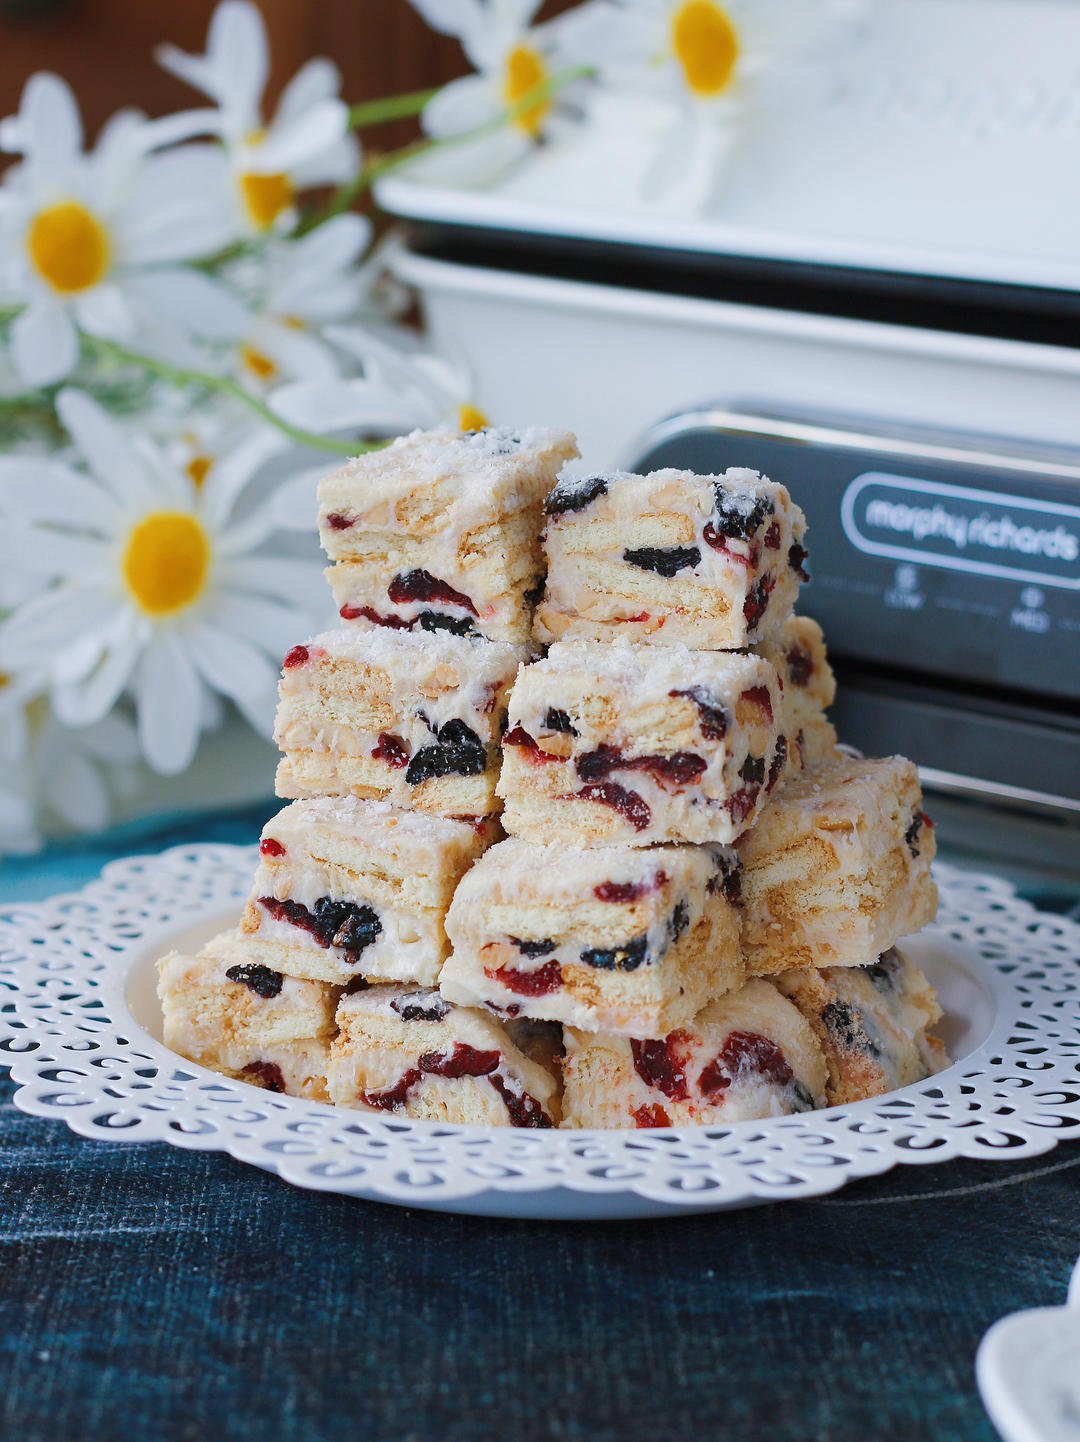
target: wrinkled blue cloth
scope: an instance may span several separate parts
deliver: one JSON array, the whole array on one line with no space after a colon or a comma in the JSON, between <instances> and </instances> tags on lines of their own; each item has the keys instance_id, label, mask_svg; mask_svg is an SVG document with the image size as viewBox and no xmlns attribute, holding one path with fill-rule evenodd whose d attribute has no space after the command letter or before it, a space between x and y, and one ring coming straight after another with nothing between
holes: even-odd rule
<instances>
[{"instance_id":1,"label":"wrinkled blue cloth","mask_svg":"<svg viewBox=\"0 0 1080 1442\"><path fill-rule=\"evenodd\" d=\"M174 1442L433 1442L646 1442L775 1439L779 1442L993 1442L995 1434L978 1400L973 1371L976 1344L991 1322L1013 1309L1061 1303L1080 1244L1080 1147L1066 1145L1039 1161L904 1168L828 1198L703 1217L605 1225L500 1222L420 1212L302 1191L221 1155L81 1140L59 1123L22 1116L0 1088L0 1438L21 1442ZM248 812L150 823L0 867L0 896L37 896L83 884L110 856L193 840L254 841L269 804Z\"/></svg>"}]
</instances>

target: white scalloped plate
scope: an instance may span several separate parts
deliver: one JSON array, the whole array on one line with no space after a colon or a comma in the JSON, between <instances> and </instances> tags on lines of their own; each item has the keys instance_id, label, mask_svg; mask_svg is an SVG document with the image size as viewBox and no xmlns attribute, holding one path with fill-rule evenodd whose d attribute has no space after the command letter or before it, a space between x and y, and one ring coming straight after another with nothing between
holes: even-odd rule
<instances>
[{"instance_id":1,"label":"white scalloped plate","mask_svg":"<svg viewBox=\"0 0 1080 1442\"><path fill-rule=\"evenodd\" d=\"M18 1106L30 1114L64 1120L79 1135L106 1140L161 1141L192 1149L225 1151L307 1188L445 1211L534 1218L614 1218L718 1210L776 1200L818 1196L900 1164L938 1162L957 1157L1015 1160L1043 1153L1080 1134L1080 924L1033 910L999 879L939 865L942 905L936 924L908 944L940 992L947 1018L941 1031L957 1063L933 1080L855 1106L723 1127L624 1132L538 1131L414 1123L287 1098L220 1077L177 1056L162 1045L153 962L166 948L199 944L236 916L254 867L255 849L208 844L114 863L87 889L40 906L0 905L0 1058L11 1065Z\"/></svg>"}]
</instances>

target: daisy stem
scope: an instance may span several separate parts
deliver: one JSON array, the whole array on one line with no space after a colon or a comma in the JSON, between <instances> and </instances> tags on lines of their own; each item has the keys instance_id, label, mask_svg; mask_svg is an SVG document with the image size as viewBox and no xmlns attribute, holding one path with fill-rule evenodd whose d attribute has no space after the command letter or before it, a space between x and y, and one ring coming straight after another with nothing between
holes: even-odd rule
<instances>
[{"instance_id":1,"label":"daisy stem","mask_svg":"<svg viewBox=\"0 0 1080 1442\"><path fill-rule=\"evenodd\" d=\"M531 90L503 112L482 124L463 132L433 139L422 139L369 161L352 180L339 188L322 214L300 227L301 231L306 231L351 208L355 201L378 180L419 156L462 145L495 133L551 98L567 86L577 81L590 78L595 74L594 67L579 64L556 73Z\"/></svg>"},{"instance_id":2,"label":"daisy stem","mask_svg":"<svg viewBox=\"0 0 1080 1442\"><path fill-rule=\"evenodd\" d=\"M438 92L441 86L360 103L353 105L349 112L349 127L355 130L417 115Z\"/></svg>"},{"instance_id":3,"label":"daisy stem","mask_svg":"<svg viewBox=\"0 0 1080 1442\"><path fill-rule=\"evenodd\" d=\"M138 367L179 387L195 387L229 396L295 442L311 448L348 456L379 448L384 442L342 441L308 431L289 422L274 412L271 407L247 390L233 378L173 365L156 357L133 351L115 342L96 336L84 335L84 341L100 355L122 364Z\"/></svg>"}]
</instances>

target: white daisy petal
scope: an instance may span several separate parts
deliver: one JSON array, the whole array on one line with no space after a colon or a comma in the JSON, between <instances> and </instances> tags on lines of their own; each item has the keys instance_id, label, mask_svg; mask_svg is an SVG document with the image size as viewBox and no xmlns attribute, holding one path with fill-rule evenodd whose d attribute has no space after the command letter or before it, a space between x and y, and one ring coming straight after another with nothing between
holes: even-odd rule
<instances>
[{"instance_id":1,"label":"white daisy petal","mask_svg":"<svg viewBox=\"0 0 1080 1442\"><path fill-rule=\"evenodd\" d=\"M294 119L322 100L336 98L341 90L341 74L336 65L327 58L317 57L306 62L289 81L282 92L276 111L275 120L282 121Z\"/></svg>"},{"instance_id":2,"label":"white daisy petal","mask_svg":"<svg viewBox=\"0 0 1080 1442\"><path fill-rule=\"evenodd\" d=\"M93 529L109 529L119 513L115 500L86 477L59 461L25 457L0 457L0 515L9 510L25 522L48 522L69 525L76 516L80 525Z\"/></svg>"},{"instance_id":3,"label":"white daisy petal","mask_svg":"<svg viewBox=\"0 0 1080 1442\"><path fill-rule=\"evenodd\" d=\"M252 150L247 168L262 175L289 172L296 165L339 142L346 133L348 126L348 107L338 99L326 99L313 106L301 116L293 117L286 123L275 122L269 129L264 140Z\"/></svg>"},{"instance_id":4,"label":"white daisy petal","mask_svg":"<svg viewBox=\"0 0 1080 1442\"><path fill-rule=\"evenodd\" d=\"M124 635L114 641L96 666L82 678L57 685L53 691L53 703L58 717L68 726L89 725L106 717L129 682L140 651L140 643L134 629L129 627Z\"/></svg>"},{"instance_id":5,"label":"white daisy petal","mask_svg":"<svg viewBox=\"0 0 1080 1442\"><path fill-rule=\"evenodd\" d=\"M235 594L227 594L220 599L215 610L215 618L221 627L244 638L254 646L270 655L277 664L286 655L298 636L307 635L311 619L293 605L263 597L257 598Z\"/></svg>"},{"instance_id":6,"label":"white daisy petal","mask_svg":"<svg viewBox=\"0 0 1080 1442\"><path fill-rule=\"evenodd\" d=\"M224 0L214 11L208 33L207 56L214 72L215 96L221 103L230 103L240 110L256 115L269 76L270 58L265 25L256 6L248 0Z\"/></svg>"},{"instance_id":7,"label":"white daisy petal","mask_svg":"<svg viewBox=\"0 0 1080 1442\"><path fill-rule=\"evenodd\" d=\"M66 310L52 298L42 296L34 301L14 319L11 330L11 353L14 364L21 377L34 387L55 384L69 374L78 359L78 340L76 331Z\"/></svg>"},{"instance_id":8,"label":"white daisy petal","mask_svg":"<svg viewBox=\"0 0 1080 1442\"><path fill-rule=\"evenodd\" d=\"M98 771L87 758L74 749L74 738L67 746L59 729L50 749L44 787L45 797L52 810L72 828L85 831L98 830L107 824L110 812L108 792Z\"/></svg>"},{"instance_id":9,"label":"white daisy petal","mask_svg":"<svg viewBox=\"0 0 1080 1442\"><path fill-rule=\"evenodd\" d=\"M134 318L122 288L115 284L103 283L76 299L74 308L80 327L85 331L115 340L125 340L130 338L134 330Z\"/></svg>"},{"instance_id":10,"label":"white daisy petal","mask_svg":"<svg viewBox=\"0 0 1080 1442\"><path fill-rule=\"evenodd\" d=\"M36 826L33 806L29 798L8 789L5 785L0 791L0 856L32 853L42 845Z\"/></svg>"},{"instance_id":11,"label":"white daisy petal","mask_svg":"<svg viewBox=\"0 0 1080 1442\"><path fill-rule=\"evenodd\" d=\"M222 586L233 591L273 597L298 605L319 615L326 607L325 583L318 568L305 561L281 557L250 556L224 560L219 568Z\"/></svg>"},{"instance_id":12,"label":"white daisy petal","mask_svg":"<svg viewBox=\"0 0 1080 1442\"><path fill-rule=\"evenodd\" d=\"M69 583L30 600L0 625L0 667L8 671L16 671L24 667L41 666L43 657L53 658L68 644L75 642L85 633L107 623L113 611L113 601L101 595L97 588Z\"/></svg>"},{"instance_id":13,"label":"white daisy petal","mask_svg":"<svg viewBox=\"0 0 1080 1442\"><path fill-rule=\"evenodd\" d=\"M85 751L99 760L117 765L131 765L138 760L139 752L135 730L125 717L113 713L91 727L86 728L80 738Z\"/></svg>"},{"instance_id":14,"label":"white daisy petal","mask_svg":"<svg viewBox=\"0 0 1080 1442\"><path fill-rule=\"evenodd\" d=\"M207 145L190 145L148 159L124 204L116 213L116 231L122 242L120 257L126 265L141 265L199 258L223 249L238 236L227 159L218 148Z\"/></svg>"},{"instance_id":15,"label":"white daisy petal","mask_svg":"<svg viewBox=\"0 0 1080 1442\"><path fill-rule=\"evenodd\" d=\"M297 189L308 189L330 184L341 184L353 177L358 171L362 152L358 141L354 135L346 134L336 142L294 166L290 174Z\"/></svg>"},{"instance_id":16,"label":"white daisy petal","mask_svg":"<svg viewBox=\"0 0 1080 1442\"><path fill-rule=\"evenodd\" d=\"M246 697L276 692L278 671L262 651L223 628L204 621L195 623L188 632L191 655L198 670L208 684L235 702L242 703Z\"/></svg>"},{"instance_id":17,"label":"white daisy petal","mask_svg":"<svg viewBox=\"0 0 1080 1442\"><path fill-rule=\"evenodd\" d=\"M412 0L412 4L430 28L439 33L459 38L482 28L488 18L480 0Z\"/></svg>"},{"instance_id":18,"label":"white daisy petal","mask_svg":"<svg viewBox=\"0 0 1080 1442\"><path fill-rule=\"evenodd\" d=\"M245 332L250 323L250 315L236 293L221 281L194 269L175 266L159 266L129 277L125 288L135 296L140 307L183 331L206 340L235 343Z\"/></svg>"},{"instance_id":19,"label":"white daisy petal","mask_svg":"<svg viewBox=\"0 0 1080 1442\"><path fill-rule=\"evenodd\" d=\"M424 131L433 138L443 138L472 130L496 118L503 111L504 106L494 83L485 75L471 75L451 82L440 90L424 108L421 118Z\"/></svg>"},{"instance_id":20,"label":"white daisy petal","mask_svg":"<svg viewBox=\"0 0 1080 1442\"><path fill-rule=\"evenodd\" d=\"M119 427L96 402L83 392L70 388L61 392L57 400L57 409L66 428L83 454L94 473L110 492L126 505L153 504L153 490L146 472L135 451Z\"/></svg>"},{"instance_id":21,"label":"white daisy petal","mask_svg":"<svg viewBox=\"0 0 1080 1442\"><path fill-rule=\"evenodd\" d=\"M327 471L323 468L305 470L275 490L273 505L274 520L278 527L302 532L310 535L316 526L318 511L316 489L318 481Z\"/></svg>"},{"instance_id":22,"label":"white daisy petal","mask_svg":"<svg viewBox=\"0 0 1080 1442\"><path fill-rule=\"evenodd\" d=\"M22 151L26 155L27 177L31 186L40 196L62 196L82 148L82 126L74 93L64 80L48 71L31 75L24 88L13 136L9 131L4 136L4 148Z\"/></svg>"},{"instance_id":23,"label":"white daisy petal","mask_svg":"<svg viewBox=\"0 0 1080 1442\"><path fill-rule=\"evenodd\" d=\"M252 332L251 341L257 350L270 358L282 374L314 382L324 382L334 380L339 375L339 367L332 351L319 336L266 318Z\"/></svg>"},{"instance_id":24,"label":"white daisy petal","mask_svg":"<svg viewBox=\"0 0 1080 1442\"><path fill-rule=\"evenodd\" d=\"M14 522L0 530L0 558L23 566L35 574L49 576L70 572L85 581L98 577L103 572L106 555L101 539L70 534L61 531L32 529L19 522Z\"/></svg>"},{"instance_id":25,"label":"white daisy petal","mask_svg":"<svg viewBox=\"0 0 1080 1442\"><path fill-rule=\"evenodd\" d=\"M154 639L143 654L137 666L134 679L138 732L143 755L154 770L163 775L176 775L189 765L194 756L199 737L203 686L187 653L174 633L163 629Z\"/></svg>"},{"instance_id":26,"label":"white daisy petal","mask_svg":"<svg viewBox=\"0 0 1080 1442\"><path fill-rule=\"evenodd\" d=\"M267 460L285 449L286 441L282 435L268 428L253 433L213 464L204 482L201 497L201 516L211 531L218 531L227 523L240 496Z\"/></svg>"}]
</instances>

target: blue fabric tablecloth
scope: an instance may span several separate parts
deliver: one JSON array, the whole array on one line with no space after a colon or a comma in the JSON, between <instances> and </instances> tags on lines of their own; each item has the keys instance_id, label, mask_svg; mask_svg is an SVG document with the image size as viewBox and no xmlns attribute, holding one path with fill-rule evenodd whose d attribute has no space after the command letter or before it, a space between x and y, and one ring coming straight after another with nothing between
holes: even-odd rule
<instances>
[{"instance_id":1,"label":"blue fabric tablecloth","mask_svg":"<svg viewBox=\"0 0 1080 1442\"><path fill-rule=\"evenodd\" d=\"M906 1168L828 1198L704 1217L609 1225L496 1222L420 1212L303 1192L221 1155L83 1141L61 1125L19 1114L6 1081L0 1091L0 1438L22 1441L297 1442L565 1439L569 1442L654 1442L667 1438L845 1442L991 1442L995 1434L977 1398L972 1365L978 1340L995 1318L1019 1308L1061 1303L1080 1244L1080 1148L1066 1145L1038 1162ZM0 896L30 898L81 885L111 857L191 840L253 841L271 802L245 813L153 822L0 866Z\"/></svg>"}]
</instances>

